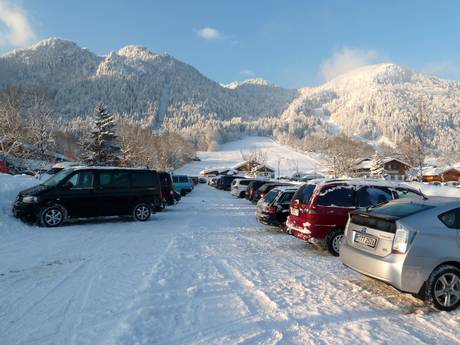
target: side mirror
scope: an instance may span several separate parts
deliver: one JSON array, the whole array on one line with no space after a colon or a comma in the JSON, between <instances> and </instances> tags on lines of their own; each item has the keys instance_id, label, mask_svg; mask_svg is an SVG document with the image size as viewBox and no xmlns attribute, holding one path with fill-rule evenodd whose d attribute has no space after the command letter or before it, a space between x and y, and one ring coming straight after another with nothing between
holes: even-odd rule
<instances>
[{"instance_id":1,"label":"side mirror","mask_svg":"<svg viewBox=\"0 0 460 345\"><path fill-rule=\"evenodd\" d=\"M73 186L73 184L69 181L68 181L63 184L61 186L62 189L67 190L71 189Z\"/></svg>"}]
</instances>

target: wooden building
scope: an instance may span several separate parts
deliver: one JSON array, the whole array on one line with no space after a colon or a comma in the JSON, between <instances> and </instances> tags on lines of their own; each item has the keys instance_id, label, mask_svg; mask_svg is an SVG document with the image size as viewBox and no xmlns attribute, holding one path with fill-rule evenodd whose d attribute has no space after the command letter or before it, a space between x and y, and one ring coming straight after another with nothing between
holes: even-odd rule
<instances>
[{"instance_id":1,"label":"wooden building","mask_svg":"<svg viewBox=\"0 0 460 345\"><path fill-rule=\"evenodd\" d=\"M453 167L434 167L430 168L423 169L423 182L456 182L460 181L460 170Z\"/></svg>"},{"instance_id":2,"label":"wooden building","mask_svg":"<svg viewBox=\"0 0 460 345\"><path fill-rule=\"evenodd\" d=\"M384 167L383 176L388 180L396 180L403 181L407 179L409 171L412 167L407 163L397 158L389 157L384 157L382 159L383 169ZM355 167L355 174L360 177L371 177L372 157L369 157L358 160Z\"/></svg>"}]
</instances>

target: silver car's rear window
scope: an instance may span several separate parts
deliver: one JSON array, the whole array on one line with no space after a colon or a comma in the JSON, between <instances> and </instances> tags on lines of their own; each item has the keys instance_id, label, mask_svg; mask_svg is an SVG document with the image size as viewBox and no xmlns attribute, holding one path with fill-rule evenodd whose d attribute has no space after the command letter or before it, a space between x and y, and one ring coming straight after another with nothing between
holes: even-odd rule
<instances>
[{"instance_id":1,"label":"silver car's rear window","mask_svg":"<svg viewBox=\"0 0 460 345\"><path fill-rule=\"evenodd\" d=\"M414 203L404 203L403 204L397 203L390 203L378 206L370 210L370 213L377 213L377 214L389 216L397 218L403 218L417 213L429 209L433 207L424 204L418 203Z\"/></svg>"}]
</instances>

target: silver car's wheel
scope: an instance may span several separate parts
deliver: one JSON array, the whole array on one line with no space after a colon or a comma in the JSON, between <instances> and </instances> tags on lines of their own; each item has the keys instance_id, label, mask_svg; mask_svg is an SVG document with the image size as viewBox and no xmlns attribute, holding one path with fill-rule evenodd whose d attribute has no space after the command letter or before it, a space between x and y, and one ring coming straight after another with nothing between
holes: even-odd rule
<instances>
[{"instance_id":1,"label":"silver car's wheel","mask_svg":"<svg viewBox=\"0 0 460 345\"><path fill-rule=\"evenodd\" d=\"M147 204L143 203L136 205L133 212L134 214L134 218L139 221L144 221L148 220L151 214L151 212L150 208Z\"/></svg>"},{"instance_id":2,"label":"silver car's wheel","mask_svg":"<svg viewBox=\"0 0 460 345\"><path fill-rule=\"evenodd\" d=\"M434 288L434 296L437 302L444 307L451 307L457 303L460 299L460 278L453 273L445 273L439 277L435 283Z\"/></svg>"},{"instance_id":3,"label":"silver car's wheel","mask_svg":"<svg viewBox=\"0 0 460 345\"><path fill-rule=\"evenodd\" d=\"M339 256L340 248L341 245L344 238L344 230L342 229L333 229L328 235L326 239L326 243L328 250L331 254L335 256Z\"/></svg>"},{"instance_id":4,"label":"silver car's wheel","mask_svg":"<svg viewBox=\"0 0 460 345\"><path fill-rule=\"evenodd\" d=\"M440 267L433 272L428 282L428 287L434 306L438 309L448 311L456 309L460 304L460 270L453 266L444 265Z\"/></svg>"},{"instance_id":5,"label":"silver car's wheel","mask_svg":"<svg viewBox=\"0 0 460 345\"><path fill-rule=\"evenodd\" d=\"M43 210L41 214L41 222L44 226L49 227L56 227L60 225L61 225L64 220L64 212L60 207L54 206L53 207L49 207Z\"/></svg>"}]
</instances>

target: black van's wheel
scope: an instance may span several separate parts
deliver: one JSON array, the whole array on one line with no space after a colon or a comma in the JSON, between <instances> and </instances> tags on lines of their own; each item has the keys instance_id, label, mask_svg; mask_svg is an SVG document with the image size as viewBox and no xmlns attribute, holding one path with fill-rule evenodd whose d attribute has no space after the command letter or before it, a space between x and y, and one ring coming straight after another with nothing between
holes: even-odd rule
<instances>
[{"instance_id":1,"label":"black van's wheel","mask_svg":"<svg viewBox=\"0 0 460 345\"><path fill-rule=\"evenodd\" d=\"M151 212L151 210L148 204L144 203L139 203L134 207L133 214L134 219L138 221L146 221L150 218Z\"/></svg>"},{"instance_id":2,"label":"black van's wheel","mask_svg":"<svg viewBox=\"0 0 460 345\"><path fill-rule=\"evenodd\" d=\"M426 284L426 297L429 297L436 308L445 311L450 311L460 307L460 269L449 265L443 265L434 270Z\"/></svg>"},{"instance_id":3,"label":"black van's wheel","mask_svg":"<svg viewBox=\"0 0 460 345\"><path fill-rule=\"evenodd\" d=\"M65 210L60 206L55 205L43 209L40 214L40 221L41 225L48 227L57 227L61 225L64 221L65 219Z\"/></svg>"},{"instance_id":4,"label":"black van's wheel","mask_svg":"<svg viewBox=\"0 0 460 345\"><path fill-rule=\"evenodd\" d=\"M328 250L331 254L335 256L339 256L340 247L342 242L344 238L344 230L339 228L331 231L328 235L326 239L326 242Z\"/></svg>"}]
</instances>

